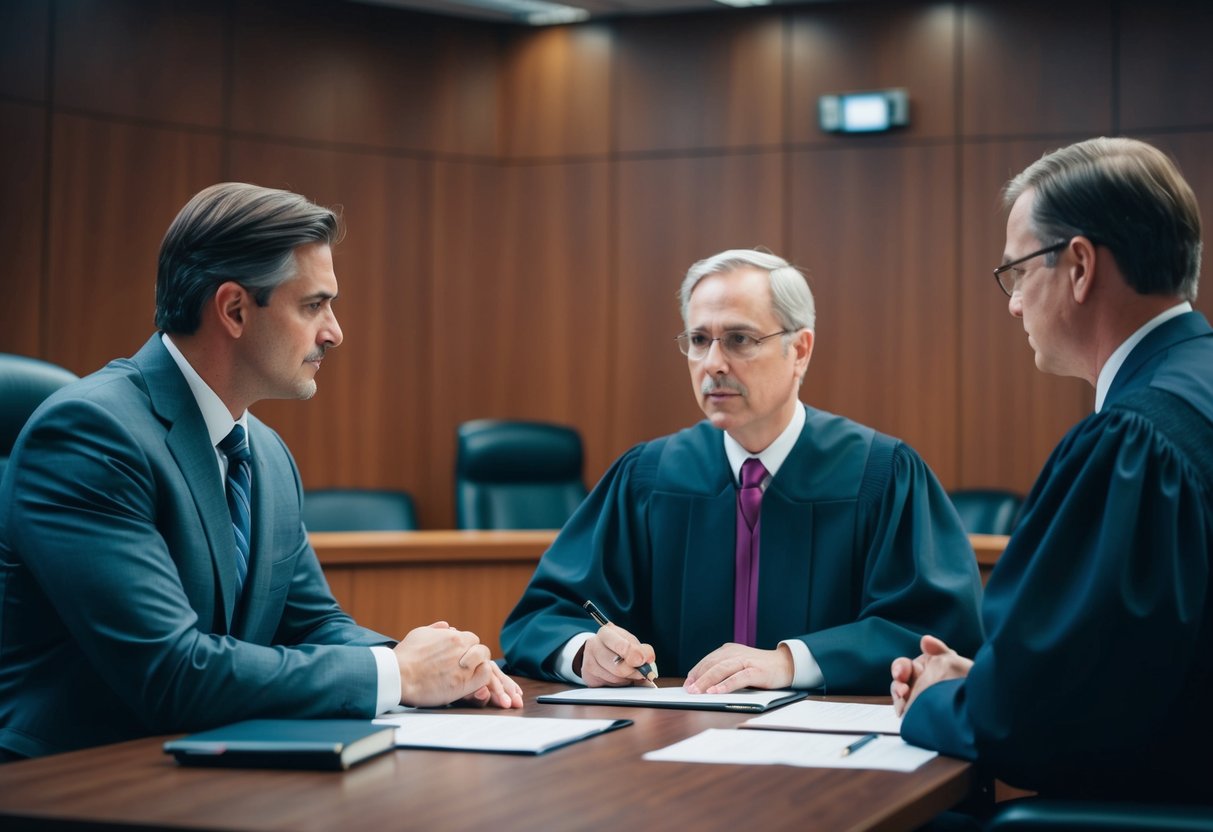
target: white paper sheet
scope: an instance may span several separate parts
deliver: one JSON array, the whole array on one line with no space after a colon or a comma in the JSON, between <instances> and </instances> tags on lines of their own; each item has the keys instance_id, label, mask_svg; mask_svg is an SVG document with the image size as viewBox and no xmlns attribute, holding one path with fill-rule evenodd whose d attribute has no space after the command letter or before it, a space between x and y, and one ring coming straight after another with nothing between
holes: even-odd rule
<instances>
[{"instance_id":1,"label":"white paper sheet","mask_svg":"<svg viewBox=\"0 0 1213 832\"><path fill-rule=\"evenodd\" d=\"M590 719L528 718L511 716L438 714L407 712L373 720L377 724L396 726L396 746L400 747L538 754L550 749L619 727L620 720Z\"/></svg>"},{"instance_id":2,"label":"white paper sheet","mask_svg":"<svg viewBox=\"0 0 1213 832\"><path fill-rule=\"evenodd\" d=\"M615 688L576 688L540 697L540 702L559 702L589 704L623 704L639 706L706 708L725 710L761 711L784 698L802 696L803 692L791 690L767 690L745 689L726 694L692 694L679 687L656 688L637 686Z\"/></svg>"},{"instance_id":3,"label":"white paper sheet","mask_svg":"<svg viewBox=\"0 0 1213 832\"><path fill-rule=\"evenodd\" d=\"M849 744L859 739L861 735L719 729L709 729L676 744L643 755L644 760L703 763L764 765L778 764L805 767L860 769L875 769L904 772L913 771L938 755L934 752L909 745L899 737L881 736L845 757L841 753Z\"/></svg>"},{"instance_id":4,"label":"white paper sheet","mask_svg":"<svg viewBox=\"0 0 1213 832\"><path fill-rule=\"evenodd\" d=\"M739 727L802 731L900 734L901 718L896 716L891 705L884 705L809 700L790 704L778 710L746 721Z\"/></svg>"}]
</instances>

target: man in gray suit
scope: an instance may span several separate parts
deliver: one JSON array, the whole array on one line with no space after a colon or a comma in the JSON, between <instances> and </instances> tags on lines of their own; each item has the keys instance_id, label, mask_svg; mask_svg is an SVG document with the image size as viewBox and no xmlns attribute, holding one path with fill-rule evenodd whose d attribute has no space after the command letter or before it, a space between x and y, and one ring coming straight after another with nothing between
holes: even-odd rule
<instances>
[{"instance_id":1,"label":"man in gray suit","mask_svg":"<svg viewBox=\"0 0 1213 832\"><path fill-rule=\"evenodd\" d=\"M339 218L295 194L228 182L202 191L179 213L162 243L156 289L156 333L133 358L118 360L50 397L31 418L18 441L0 486L0 754L5 759L36 756L158 733L190 731L252 717L371 717L394 705L436 706L462 699L509 708L522 706L520 688L499 670L475 635L440 623L412 630L399 642L359 626L335 603L300 519L302 487L294 461L279 436L247 411L262 398L311 398L326 350L341 344L342 333L331 306L338 289L330 249L339 235Z\"/></svg>"}]
</instances>

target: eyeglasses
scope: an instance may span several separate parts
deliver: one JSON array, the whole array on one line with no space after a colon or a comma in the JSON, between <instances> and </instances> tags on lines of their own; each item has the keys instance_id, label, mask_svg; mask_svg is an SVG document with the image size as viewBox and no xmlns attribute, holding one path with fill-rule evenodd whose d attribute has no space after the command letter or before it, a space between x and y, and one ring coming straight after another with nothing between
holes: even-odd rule
<instances>
[{"instance_id":1,"label":"eyeglasses","mask_svg":"<svg viewBox=\"0 0 1213 832\"><path fill-rule=\"evenodd\" d=\"M1014 268L1027 261L1039 256L1056 252L1067 246L1071 240L1067 239L1044 248L1002 265L993 270L993 274L1000 287L1007 296L1012 296L1024 274L1024 270Z\"/></svg>"},{"instance_id":2,"label":"eyeglasses","mask_svg":"<svg viewBox=\"0 0 1213 832\"><path fill-rule=\"evenodd\" d=\"M783 330L760 337L740 330L727 330L720 337L713 338L702 332L696 331L685 332L675 337L681 352L693 361L703 360L708 354L713 342L719 342L724 353L735 360L746 360L754 357L758 352L763 342L774 337L791 333L793 330Z\"/></svg>"}]
</instances>

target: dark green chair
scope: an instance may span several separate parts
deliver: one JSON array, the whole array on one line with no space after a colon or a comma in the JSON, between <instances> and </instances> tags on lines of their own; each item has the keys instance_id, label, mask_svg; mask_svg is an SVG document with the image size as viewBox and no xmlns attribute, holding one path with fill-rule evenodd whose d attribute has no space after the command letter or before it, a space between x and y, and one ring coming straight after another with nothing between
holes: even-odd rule
<instances>
[{"instance_id":1,"label":"dark green chair","mask_svg":"<svg viewBox=\"0 0 1213 832\"><path fill-rule=\"evenodd\" d=\"M550 423L483 419L466 422L458 427L455 493L457 526L461 529L556 529L561 527L587 494L582 478L583 456L581 438L575 429Z\"/></svg>"},{"instance_id":2,"label":"dark green chair","mask_svg":"<svg viewBox=\"0 0 1213 832\"><path fill-rule=\"evenodd\" d=\"M52 393L78 378L74 373L48 362L19 355L0 353L0 477L2 477L17 438L28 419L41 403Z\"/></svg>"},{"instance_id":3,"label":"dark green chair","mask_svg":"<svg viewBox=\"0 0 1213 832\"><path fill-rule=\"evenodd\" d=\"M303 505L303 521L308 531L316 532L375 531L410 531L418 528L414 501L408 493L401 491L345 488L306 490Z\"/></svg>"},{"instance_id":4,"label":"dark green chair","mask_svg":"<svg viewBox=\"0 0 1213 832\"><path fill-rule=\"evenodd\" d=\"M965 531L971 534L985 534L1010 535L1015 527L1024 498L1015 492L996 489L963 489L949 492L949 496L960 518Z\"/></svg>"},{"instance_id":5,"label":"dark green chair","mask_svg":"<svg viewBox=\"0 0 1213 832\"><path fill-rule=\"evenodd\" d=\"M985 826L986 832L1105 832L1207 832L1213 829L1213 807L1061 800L1038 798L1026 798L1002 804Z\"/></svg>"}]
</instances>

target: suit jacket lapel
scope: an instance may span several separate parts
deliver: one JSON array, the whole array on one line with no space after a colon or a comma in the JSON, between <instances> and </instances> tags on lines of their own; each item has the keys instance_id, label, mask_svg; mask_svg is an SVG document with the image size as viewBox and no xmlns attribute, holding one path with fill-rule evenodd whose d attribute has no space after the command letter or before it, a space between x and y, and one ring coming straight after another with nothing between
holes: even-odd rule
<instances>
[{"instance_id":1,"label":"suit jacket lapel","mask_svg":"<svg viewBox=\"0 0 1213 832\"><path fill-rule=\"evenodd\" d=\"M224 485L220 480L218 463L204 421L188 384L157 334L152 337L133 359L147 381L147 389L153 410L167 426L166 445L180 468L186 486L194 501L212 562L223 610L223 619L230 630L235 609L235 547L230 514L226 504Z\"/></svg>"}]
</instances>

